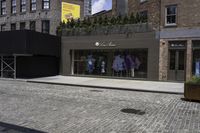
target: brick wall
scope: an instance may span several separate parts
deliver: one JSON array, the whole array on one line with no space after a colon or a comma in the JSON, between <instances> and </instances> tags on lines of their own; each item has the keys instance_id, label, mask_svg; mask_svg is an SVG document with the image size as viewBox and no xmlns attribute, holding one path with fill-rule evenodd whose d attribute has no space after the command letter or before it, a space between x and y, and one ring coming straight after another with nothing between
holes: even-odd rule
<instances>
[{"instance_id":1,"label":"brick wall","mask_svg":"<svg viewBox=\"0 0 200 133\"><path fill-rule=\"evenodd\" d=\"M159 60L159 80L167 80L168 76L168 53L169 55L168 50L168 42L165 40L160 40L160 45Z\"/></svg>"},{"instance_id":2,"label":"brick wall","mask_svg":"<svg viewBox=\"0 0 200 133\"><path fill-rule=\"evenodd\" d=\"M200 1L198 0L191 0L193 1L187 0L148 0L145 2L141 3L140 0L129 0L128 2L129 16L131 13L135 13L143 11L148 10L148 21L154 25L154 27L158 29L158 28L160 24L161 28L165 28L165 7L169 5L177 5L177 27L199 27L200 25ZM116 15L116 10L117 5L116 0L113 0L112 6L113 6L112 14L115 15Z\"/></svg>"},{"instance_id":3,"label":"brick wall","mask_svg":"<svg viewBox=\"0 0 200 133\"><path fill-rule=\"evenodd\" d=\"M164 28L165 24L165 7L169 5L177 5L177 27L199 27L200 25L200 1L198 0L161 0L161 28Z\"/></svg>"},{"instance_id":4,"label":"brick wall","mask_svg":"<svg viewBox=\"0 0 200 133\"><path fill-rule=\"evenodd\" d=\"M160 0L149 0L145 2L141 3L140 0L129 0L128 8L129 10L129 16L131 13L135 13L134 14L138 12L147 11L148 11L148 22L152 24L155 29L158 29L160 24Z\"/></svg>"},{"instance_id":5,"label":"brick wall","mask_svg":"<svg viewBox=\"0 0 200 133\"><path fill-rule=\"evenodd\" d=\"M26 29L29 29L30 21L36 21L36 31L41 32L42 30L42 20L50 20L50 34L56 35L56 29L59 24L61 21L61 2L62 0L52 0L50 2L50 10L43 10L42 7L42 0L37 0L37 10L34 12L30 12L30 0L27 0L26 8L26 12L24 13L20 13L20 0L17 0L17 13L13 15L12 13L11 15L11 0L7 0L6 2L6 6L7 14L2 16L0 16L0 25L5 24L6 24L6 30L10 30L10 27L11 23L16 23L16 27L18 31L20 23L21 22L26 22ZM73 3L81 5L81 17L83 17L83 1L79 0L64 0L62 1Z\"/></svg>"},{"instance_id":6,"label":"brick wall","mask_svg":"<svg viewBox=\"0 0 200 133\"><path fill-rule=\"evenodd\" d=\"M154 28L158 30L159 29L160 21L160 0L151 0L141 3L140 0L128 0L128 15L132 15L130 14L132 13L136 14L137 12L148 11L148 22L152 24ZM112 4L113 8L112 13L114 15L116 15L117 11L117 4L116 0L111 1L113 2Z\"/></svg>"},{"instance_id":7,"label":"brick wall","mask_svg":"<svg viewBox=\"0 0 200 133\"><path fill-rule=\"evenodd\" d=\"M112 15L116 15L117 13L117 0L112 0Z\"/></svg>"}]
</instances>

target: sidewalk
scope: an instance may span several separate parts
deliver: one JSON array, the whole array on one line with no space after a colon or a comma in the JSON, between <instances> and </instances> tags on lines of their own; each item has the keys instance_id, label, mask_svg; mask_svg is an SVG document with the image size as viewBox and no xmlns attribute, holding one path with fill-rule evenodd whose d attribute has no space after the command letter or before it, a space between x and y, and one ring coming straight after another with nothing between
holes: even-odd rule
<instances>
[{"instance_id":1,"label":"sidewalk","mask_svg":"<svg viewBox=\"0 0 200 133\"><path fill-rule=\"evenodd\" d=\"M105 88L112 89L129 90L138 91L157 92L164 93L183 94L184 90L184 85L183 83L165 82L148 81L132 80L115 79L99 78L84 77L64 76L54 76L52 77L37 78L35 79L27 80L28 82L41 83L53 84L64 85L80 86L87 87Z\"/></svg>"}]
</instances>

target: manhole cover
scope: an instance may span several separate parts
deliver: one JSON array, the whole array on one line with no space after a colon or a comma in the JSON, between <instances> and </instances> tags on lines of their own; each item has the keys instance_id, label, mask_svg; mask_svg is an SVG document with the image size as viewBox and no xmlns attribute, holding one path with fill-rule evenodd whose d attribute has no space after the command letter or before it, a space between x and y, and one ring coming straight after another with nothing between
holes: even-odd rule
<instances>
[{"instance_id":1,"label":"manhole cover","mask_svg":"<svg viewBox=\"0 0 200 133\"><path fill-rule=\"evenodd\" d=\"M89 90L92 92L104 92L101 90Z\"/></svg>"},{"instance_id":2,"label":"manhole cover","mask_svg":"<svg viewBox=\"0 0 200 133\"><path fill-rule=\"evenodd\" d=\"M122 109L121 112L126 113L135 114L140 115L144 115L145 113L145 111L135 109L129 108L125 108L127 109Z\"/></svg>"}]
</instances>

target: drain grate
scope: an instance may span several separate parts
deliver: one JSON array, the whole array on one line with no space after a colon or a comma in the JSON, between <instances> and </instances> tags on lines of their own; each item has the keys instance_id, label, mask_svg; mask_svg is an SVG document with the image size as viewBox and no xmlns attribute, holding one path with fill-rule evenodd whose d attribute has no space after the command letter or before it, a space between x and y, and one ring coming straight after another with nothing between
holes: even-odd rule
<instances>
[{"instance_id":1,"label":"drain grate","mask_svg":"<svg viewBox=\"0 0 200 133\"><path fill-rule=\"evenodd\" d=\"M89 90L92 92L104 92L101 90Z\"/></svg>"},{"instance_id":2,"label":"drain grate","mask_svg":"<svg viewBox=\"0 0 200 133\"><path fill-rule=\"evenodd\" d=\"M140 115L144 115L145 113L145 111L135 109L129 108L124 108L126 109L121 109L121 112L126 113L135 114Z\"/></svg>"}]
</instances>

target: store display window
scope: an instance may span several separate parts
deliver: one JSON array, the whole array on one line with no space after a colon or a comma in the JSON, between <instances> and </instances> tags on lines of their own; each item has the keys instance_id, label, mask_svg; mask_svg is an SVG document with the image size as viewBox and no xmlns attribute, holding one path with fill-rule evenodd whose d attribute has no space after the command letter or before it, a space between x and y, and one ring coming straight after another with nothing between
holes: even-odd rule
<instances>
[{"instance_id":1,"label":"store display window","mask_svg":"<svg viewBox=\"0 0 200 133\"><path fill-rule=\"evenodd\" d=\"M74 70L74 74L77 75L86 75L107 76L121 77L142 78L147 78L147 60L148 50L146 49L135 49L129 50L123 49L125 50L76 50L71 53L74 53L74 59L72 59L74 65L72 70Z\"/></svg>"},{"instance_id":2,"label":"store display window","mask_svg":"<svg viewBox=\"0 0 200 133\"><path fill-rule=\"evenodd\" d=\"M200 40L196 41L193 41L193 67L192 72L194 76L196 76L200 77Z\"/></svg>"}]
</instances>

